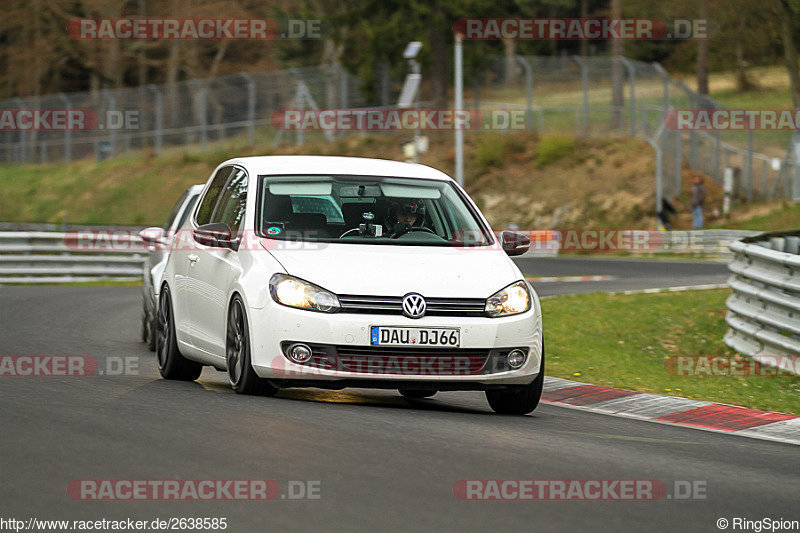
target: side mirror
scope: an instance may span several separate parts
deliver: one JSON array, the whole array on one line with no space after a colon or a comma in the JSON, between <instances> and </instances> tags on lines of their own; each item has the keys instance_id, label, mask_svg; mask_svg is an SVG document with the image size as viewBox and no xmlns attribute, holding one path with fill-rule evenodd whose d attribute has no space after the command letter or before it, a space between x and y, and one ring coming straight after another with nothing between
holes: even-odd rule
<instances>
[{"instance_id":1,"label":"side mirror","mask_svg":"<svg viewBox=\"0 0 800 533\"><path fill-rule=\"evenodd\" d=\"M149 247L157 247L167 245L164 239L165 235L165 230L160 227L149 227L142 230L138 233L138 237Z\"/></svg>"},{"instance_id":2,"label":"side mirror","mask_svg":"<svg viewBox=\"0 0 800 533\"><path fill-rule=\"evenodd\" d=\"M231 228L225 223L212 223L199 226L193 232L194 240L200 244L211 247L228 249L236 251L239 247L240 241L238 238L234 237Z\"/></svg>"},{"instance_id":3,"label":"side mirror","mask_svg":"<svg viewBox=\"0 0 800 533\"><path fill-rule=\"evenodd\" d=\"M518 256L527 252L530 247L530 239L528 236L518 233L510 231L503 231L500 236L502 249L510 256Z\"/></svg>"}]
</instances>

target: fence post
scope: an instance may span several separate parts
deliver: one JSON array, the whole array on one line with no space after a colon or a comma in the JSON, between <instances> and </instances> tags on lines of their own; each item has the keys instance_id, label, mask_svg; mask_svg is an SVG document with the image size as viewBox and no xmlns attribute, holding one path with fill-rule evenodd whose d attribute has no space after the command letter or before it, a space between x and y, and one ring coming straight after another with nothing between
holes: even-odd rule
<instances>
[{"instance_id":1,"label":"fence post","mask_svg":"<svg viewBox=\"0 0 800 533\"><path fill-rule=\"evenodd\" d=\"M72 155L71 130L67 127L64 134L64 159L67 163L72 161ZM65 104L65 109L69 110L73 107L70 98L64 93L62 92L57 95Z\"/></svg>"},{"instance_id":2,"label":"fence post","mask_svg":"<svg viewBox=\"0 0 800 533\"><path fill-rule=\"evenodd\" d=\"M255 123L256 89L255 82L251 75L247 73L241 73L240 76L245 79L247 84L248 98L247 112L248 116L248 131L249 143L251 146L255 145Z\"/></svg>"},{"instance_id":3,"label":"fence post","mask_svg":"<svg viewBox=\"0 0 800 533\"><path fill-rule=\"evenodd\" d=\"M662 76L663 80L663 104L662 104L665 114L667 110L669 110L671 106L670 101L670 87L671 79L669 75L661 65L657 62L652 62L651 64L656 71Z\"/></svg>"},{"instance_id":4,"label":"fence post","mask_svg":"<svg viewBox=\"0 0 800 533\"><path fill-rule=\"evenodd\" d=\"M753 130L748 128L747 137L747 145L746 166L747 200L748 202L752 202L753 198L754 178L753 180L753 151L754 147Z\"/></svg>"},{"instance_id":5,"label":"fence post","mask_svg":"<svg viewBox=\"0 0 800 533\"><path fill-rule=\"evenodd\" d=\"M535 130L533 119L533 76L531 66L523 56L517 55L515 57L517 61L523 68L525 77L526 95L526 123L528 130Z\"/></svg>"},{"instance_id":6,"label":"fence post","mask_svg":"<svg viewBox=\"0 0 800 533\"><path fill-rule=\"evenodd\" d=\"M660 213L662 209L663 199L663 192L662 188L663 182L662 164L663 160L662 155L662 150L660 145L649 137L645 137L647 141L656 153L656 162L655 167L656 171L655 204L655 211L657 219L657 228L660 221L658 218L658 213Z\"/></svg>"},{"instance_id":7,"label":"fence post","mask_svg":"<svg viewBox=\"0 0 800 533\"><path fill-rule=\"evenodd\" d=\"M698 165L698 141L699 137L694 129L689 131L690 153L690 159L689 163L692 168L696 168ZM698 97L686 84L682 82L683 86L690 96L690 106L696 109L698 106Z\"/></svg>"},{"instance_id":8,"label":"fence post","mask_svg":"<svg viewBox=\"0 0 800 533\"><path fill-rule=\"evenodd\" d=\"M154 125L155 133L155 139L154 146L156 155L160 155L163 147L163 95L156 85L150 84L146 87L155 95Z\"/></svg>"},{"instance_id":9,"label":"fence post","mask_svg":"<svg viewBox=\"0 0 800 533\"><path fill-rule=\"evenodd\" d=\"M207 112L206 87L200 80L191 80L189 83L193 90L193 94L192 98L195 109L198 113L198 117L200 124L200 141L202 146L205 147L207 143ZM198 98L196 102L194 101L195 97Z\"/></svg>"},{"instance_id":10,"label":"fence post","mask_svg":"<svg viewBox=\"0 0 800 533\"><path fill-rule=\"evenodd\" d=\"M19 162L23 163L27 162L27 147L26 130L20 129L19 134L19 141L20 145L19 152L19 156L15 155L15 159ZM20 110L26 109L26 106L24 102L21 98L15 97L14 101L18 103L18 106Z\"/></svg>"},{"instance_id":11,"label":"fence post","mask_svg":"<svg viewBox=\"0 0 800 533\"><path fill-rule=\"evenodd\" d=\"M340 76L340 105L342 109L349 109L348 80L347 73L345 69L340 65L342 64L337 64L339 70Z\"/></svg>"},{"instance_id":12,"label":"fence post","mask_svg":"<svg viewBox=\"0 0 800 533\"><path fill-rule=\"evenodd\" d=\"M116 155L116 129L113 124L109 124L110 115L109 111L115 110L116 104L115 105L116 100L112 92L105 88L102 92L103 96L106 100L107 104L106 109L106 122L105 127L109 132L111 149L109 156L112 157Z\"/></svg>"},{"instance_id":13,"label":"fence post","mask_svg":"<svg viewBox=\"0 0 800 533\"><path fill-rule=\"evenodd\" d=\"M389 66L387 62L383 61L381 64L381 85L380 89L381 99L381 106L389 106L390 90L390 77Z\"/></svg>"},{"instance_id":14,"label":"fence post","mask_svg":"<svg viewBox=\"0 0 800 533\"><path fill-rule=\"evenodd\" d=\"M682 153L683 133L679 130L673 132L675 140L675 183L676 187L675 191L675 195L679 194L682 188Z\"/></svg>"},{"instance_id":15,"label":"fence post","mask_svg":"<svg viewBox=\"0 0 800 533\"><path fill-rule=\"evenodd\" d=\"M793 136L793 155L791 199L794 203L800 201L800 164L798 164L800 161L800 137L796 132Z\"/></svg>"},{"instance_id":16,"label":"fence post","mask_svg":"<svg viewBox=\"0 0 800 533\"><path fill-rule=\"evenodd\" d=\"M635 138L637 129L636 120L636 107L635 84L635 78L636 76L635 67L632 62L623 56L618 56L620 61L624 64L629 74L630 88L630 120L631 136Z\"/></svg>"},{"instance_id":17,"label":"fence post","mask_svg":"<svg viewBox=\"0 0 800 533\"><path fill-rule=\"evenodd\" d=\"M589 122L590 118L589 114L590 110L589 103L589 87L588 66L582 57L576 55L571 57L575 63L578 64L581 70L583 104L583 114L584 136L589 136Z\"/></svg>"}]
</instances>

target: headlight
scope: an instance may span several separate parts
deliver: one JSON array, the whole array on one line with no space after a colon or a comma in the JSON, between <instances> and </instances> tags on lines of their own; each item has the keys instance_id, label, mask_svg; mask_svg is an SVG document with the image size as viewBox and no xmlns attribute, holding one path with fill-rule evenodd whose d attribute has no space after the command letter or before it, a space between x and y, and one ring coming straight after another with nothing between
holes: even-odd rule
<instances>
[{"instance_id":1,"label":"headlight","mask_svg":"<svg viewBox=\"0 0 800 533\"><path fill-rule=\"evenodd\" d=\"M276 302L285 306L330 313L340 310L340 304L336 295L313 284L292 276L276 273L271 278L269 283L271 296Z\"/></svg>"},{"instance_id":2,"label":"headlight","mask_svg":"<svg viewBox=\"0 0 800 533\"><path fill-rule=\"evenodd\" d=\"M508 316L527 312L531 307L531 297L527 285L525 281L519 281L510 285L499 291L487 299L485 308L485 312L492 317Z\"/></svg>"}]
</instances>

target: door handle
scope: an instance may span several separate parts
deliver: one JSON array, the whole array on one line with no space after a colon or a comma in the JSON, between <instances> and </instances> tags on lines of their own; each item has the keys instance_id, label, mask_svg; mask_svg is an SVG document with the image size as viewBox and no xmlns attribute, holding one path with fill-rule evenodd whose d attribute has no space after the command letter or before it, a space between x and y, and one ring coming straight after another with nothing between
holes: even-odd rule
<instances>
[{"instance_id":1,"label":"door handle","mask_svg":"<svg viewBox=\"0 0 800 533\"><path fill-rule=\"evenodd\" d=\"M199 260L199 256L196 254L189 254L188 257L189 262L193 264Z\"/></svg>"}]
</instances>

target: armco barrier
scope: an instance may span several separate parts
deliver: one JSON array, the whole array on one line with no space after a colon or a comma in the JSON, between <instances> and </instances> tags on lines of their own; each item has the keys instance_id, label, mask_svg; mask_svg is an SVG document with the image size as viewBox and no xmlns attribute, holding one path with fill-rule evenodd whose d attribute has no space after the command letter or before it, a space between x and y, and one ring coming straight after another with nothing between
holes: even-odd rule
<instances>
[{"instance_id":1,"label":"armco barrier","mask_svg":"<svg viewBox=\"0 0 800 533\"><path fill-rule=\"evenodd\" d=\"M114 244L99 252L82 250L70 245L70 237L75 234L56 232L0 231L0 283L42 283L88 281L103 279L137 280L141 278L145 255L141 250L142 244L135 236L135 232L126 231L114 236Z\"/></svg>"},{"instance_id":2,"label":"armco barrier","mask_svg":"<svg viewBox=\"0 0 800 533\"><path fill-rule=\"evenodd\" d=\"M146 254L134 228L97 228L77 227L69 232L35 231L0 231L0 283L21 283L87 281L99 279L137 279L141 277L144 258ZM619 249L568 248L566 250L604 253L617 251L633 253L665 253L715 255L729 253L728 244L732 241L755 233L730 230L716 230L653 232L635 230L624 233L646 233L648 245L641 249L623 247ZM568 238L565 231L551 230L523 231L531 240L530 250L525 257L556 256L563 250L564 240ZM84 230L95 237L107 235L109 246L81 246L80 238ZM593 233L588 242L597 243L599 231L576 230L577 233Z\"/></svg>"},{"instance_id":3,"label":"armco barrier","mask_svg":"<svg viewBox=\"0 0 800 533\"><path fill-rule=\"evenodd\" d=\"M752 356L769 365L769 356L800 355L800 230L792 232L768 233L742 239L729 244L735 256L728 266L732 273L728 283L734 292L727 300L728 313L726 319L729 329L724 338L727 345L740 353Z\"/></svg>"}]
</instances>

